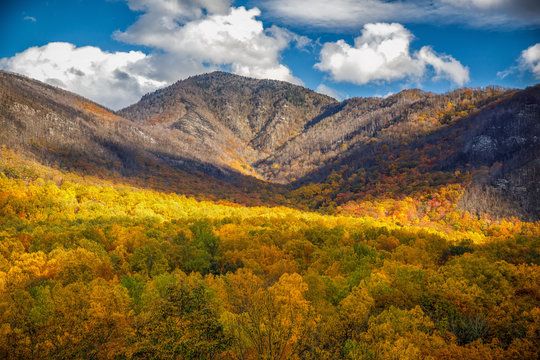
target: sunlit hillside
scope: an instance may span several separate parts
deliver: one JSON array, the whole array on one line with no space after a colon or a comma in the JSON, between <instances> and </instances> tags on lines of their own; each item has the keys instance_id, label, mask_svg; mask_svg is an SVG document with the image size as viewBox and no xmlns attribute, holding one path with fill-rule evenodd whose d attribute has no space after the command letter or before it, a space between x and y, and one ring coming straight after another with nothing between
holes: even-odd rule
<instances>
[{"instance_id":1,"label":"sunlit hillside","mask_svg":"<svg viewBox=\"0 0 540 360\"><path fill-rule=\"evenodd\" d=\"M443 209L447 217L454 217L449 227L435 217L409 221L406 208L393 208L391 217L354 210L350 216L331 216L279 207L245 207L201 201L174 194L161 193L45 167L4 149L0 161L0 357L10 359L54 358L73 359L339 359L470 359L533 359L539 357L540 309L540 223L483 220L433 200L433 211ZM395 204L381 202L377 204L386 215Z\"/></svg>"}]
</instances>

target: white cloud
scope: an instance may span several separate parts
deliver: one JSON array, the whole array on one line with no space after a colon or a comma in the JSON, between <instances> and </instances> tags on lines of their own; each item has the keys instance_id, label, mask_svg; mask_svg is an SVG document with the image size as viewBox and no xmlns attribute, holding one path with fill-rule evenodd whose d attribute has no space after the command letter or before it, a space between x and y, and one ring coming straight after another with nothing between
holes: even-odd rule
<instances>
[{"instance_id":1,"label":"white cloud","mask_svg":"<svg viewBox=\"0 0 540 360\"><path fill-rule=\"evenodd\" d=\"M469 72L468 68L463 66L459 61L450 56L446 55L441 56L434 53L430 47L425 46L417 53L417 58L426 65L432 66L436 73L434 80L438 80L440 78L446 79L458 85L462 86L469 81Z\"/></svg>"},{"instance_id":2,"label":"white cloud","mask_svg":"<svg viewBox=\"0 0 540 360\"><path fill-rule=\"evenodd\" d=\"M415 17L416 6L412 6L400 2L390 3L378 0L335 0L331 1L325 0L270 0L260 4L269 10L272 15L295 22L307 23L311 25L323 27L330 27L357 26L368 22L379 21L389 21L397 16Z\"/></svg>"},{"instance_id":3,"label":"white cloud","mask_svg":"<svg viewBox=\"0 0 540 360\"><path fill-rule=\"evenodd\" d=\"M304 49L312 45L310 39L298 35L288 30L274 26L265 29L262 22L256 19L261 14L258 8L231 7L232 0L125 0L132 11L142 12L137 21L124 32L116 31L113 37L128 43L148 46L151 50L150 55L137 51L109 53L98 48L89 46L78 48L70 43L50 43L44 46L30 48L10 58L0 59L0 68L32 77L77 93L113 109L118 109L135 102L144 94L188 76L216 70L225 67L240 75L288 81L301 84L301 80L294 77L290 69L280 62L281 51L294 44L298 49Z\"/></svg>"},{"instance_id":4,"label":"white cloud","mask_svg":"<svg viewBox=\"0 0 540 360\"><path fill-rule=\"evenodd\" d=\"M316 92L326 95L338 100L343 100L343 96L341 93L334 89L324 84L321 84L316 88Z\"/></svg>"},{"instance_id":5,"label":"white cloud","mask_svg":"<svg viewBox=\"0 0 540 360\"><path fill-rule=\"evenodd\" d=\"M540 24L540 2L537 0L439 0L440 5L438 5L440 16L443 16L445 11L455 13L455 11L463 11L463 9L470 9L475 10L470 12L462 12L465 16L466 21L480 21L481 26L487 25L488 27L492 22L492 25L519 26L536 25Z\"/></svg>"},{"instance_id":6,"label":"white cloud","mask_svg":"<svg viewBox=\"0 0 540 360\"><path fill-rule=\"evenodd\" d=\"M426 23L457 23L466 24L472 27L516 27L540 24L540 1L536 0L405 0L401 1L381 0L281 0L258 0L259 5L268 10L273 17L281 19L286 22L337 29L345 27L357 28L367 23L396 21L401 22Z\"/></svg>"},{"instance_id":7,"label":"white cloud","mask_svg":"<svg viewBox=\"0 0 540 360\"><path fill-rule=\"evenodd\" d=\"M522 51L520 56L517 60L517 65L513 66L508 69L497 74L500 78L504 78L509 75L516 73L531 72L536 80L540 80L540 42Z\"/></svg>"},{"instance_id":8,"label":"white cloud","mask_svg":"<svg viewBox=\"0 0 540 360\"><path fill-rule=\"evenodd\" d=\"M298 83L302 82L293 76L289 68L280 63L280 53L294 41L301 46L306 46L306 38L296 36L289 31L275 27L265 29L262 22L256 19L261 13L258 8L248 9L241 7L228 7L229 1L197 0L187 1L157 0L153 1L129 0L128 4L132 9L146 11L137 21L124 32L118 32L114 35L116 39L129 43L148 46L162 51L169 56L182 61L186 60L218 66L230 66L231 70L240 75L262 78L268 78Z\"/></svg>"},{"instance_id":9,"label":"white cloud","mask_svg":"<svg viewBox=\"0 0 540 360\"><path fill-rule=\"evenodd\" d=\"M41 47L32 47L10 58L0 59L0 68L13 72L20 73L79 94L113 109L117 109L135 102L145 93L165 84L145 76L137 67L148 61L148 56L141 52L137 51L108 53L96 47L87 46L77 48L74 44L59 42L54 42Z\"/></svg>"},{"instance_id":10,"label":"white cloud","mask_svg":"<svg viewBox=\"0 0 540 360\"><path fill-rule=\"evenodd\" d=\"M37 19L35 17L29 16L25 16L24 19L25 20L33 22L37 22Z\"/></svg>"},{"instance_id":11,"label":"white cloud","mask_svg":"<svg viewBox=\"0 0 540 360\"><path fill-rule=\"evenodd\" d=\"M445 78L458 85L462 85L469 81L469 73L467 68L462 66L458 61L449 56L440 56L434 53L430 47L424 47L416 53L410 54L410 45L413 35L399 23L378 23L365 25L362 31L362 35L356 38L354 46L349 45L343 40L323 44L320 55L320 62L315 65L317 69L329 73L335 81L351 82L360 85L375 81L394 81L404 79L420 80L426 73L428 66L434 69L436 75L435 80L439 78Z\"/></svg>"},{"instance_id":12,"label":"white cloud","mask_svg":"<svg viewBox=\"0 0 540 360\"><path fill-rule=\"evenodd\" d=\"M534 45L523 51L521 55L519 60L520 64L523 68L532 72L537 80L540 80L540 42Z\"/></svg>"},{"instance_id":13,"label":"white cloud","mask_svg":"<svg viewBox=\"0 0 540 360\"><path fill-rule=\"evenodd\" d=\"M491 8L498 7L506 3L513 1L514 0L442 0L442 2L462 7L475 7L485 9Z\"/></svg>"},{"instance_id":14,"label":"white cloud","mask_svg":"<svg viewBox=\"0 0 540 360\"><path fill-rule=\"evenodd\" d=\"M514 10L522 8L534 8L535 0L441 0L443 4L450 4L454 6L460 7L464 7L475 8L486 10L493 9L512 9Z\"/></svg>"},{"instance_id":15,"label":"white cloud","mask_svg":"<svg viewBox=\"0 0 540 360\"><path fill-rule=\"evenodd\" d=\"M191 20L203 17L205 13L216 14L227 14L233 0L125 0L131 10L144 12L146 17L152 17L161 16L168 19L175 18L187 20Z\"/></svg>"}]
</instances>

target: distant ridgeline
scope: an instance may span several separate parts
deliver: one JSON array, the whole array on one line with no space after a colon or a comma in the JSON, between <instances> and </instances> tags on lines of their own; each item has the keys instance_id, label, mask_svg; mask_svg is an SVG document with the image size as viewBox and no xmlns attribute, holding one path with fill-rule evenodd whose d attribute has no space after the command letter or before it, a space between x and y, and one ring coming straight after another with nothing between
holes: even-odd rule
<instances>
[{"instance_id":1,"label":"distant ridgeline","mask_svg":"<svg viewBox=\"0 0 540 360\"><path fill-rule=\"evenodd\" d=\"M497 88L456 90L443 96L410 89L387 98L354 98L341 102L288 83L245 78L220 72L193 77L143 97L140 102L116 113L79 96L18 75L0 72L0 359L512 359L539 359L540 349L540 86L519 90Z\"/></svg>"}]
</instances>

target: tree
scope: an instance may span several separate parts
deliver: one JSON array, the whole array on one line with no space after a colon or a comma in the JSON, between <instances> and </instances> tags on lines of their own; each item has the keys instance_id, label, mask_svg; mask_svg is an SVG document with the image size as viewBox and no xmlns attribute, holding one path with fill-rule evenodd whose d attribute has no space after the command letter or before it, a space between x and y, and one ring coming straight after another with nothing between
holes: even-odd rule
<instances>
[{"instance_id":1,"label":"tree","mask_svg":"<svg viewBox=\"0 0 540 360\"><path fill-rule=\"evenodd\" d=\"M249 271L241 269L235 274L230 274L225 280L229 310L225 315L225 325L228 332L233 338L234 355L241 359L253 359L258 358L279 360L284 359L297 359L304 350L310 335L310 331L314 329L317 319L314 314L310 302L305 299L304 295L308 288L300 275L296 274L285 274L271 287L265 288L261 280Z\"/></svg>"},{"instance_id":2,"label":"tree","mask_svg":"<svg viewBox=\"0 0 540 360\"><path fill-rule=\"evenodd\" d=\"M207 286L200 279L171 275L162 275L154 278L146 301L147 303L137 318L137 328L130 351L130 357L134 359L214 359L219 358L221 353L227 349L228 340L218 319L217 313Z\"/></svg>"}]
</instances>

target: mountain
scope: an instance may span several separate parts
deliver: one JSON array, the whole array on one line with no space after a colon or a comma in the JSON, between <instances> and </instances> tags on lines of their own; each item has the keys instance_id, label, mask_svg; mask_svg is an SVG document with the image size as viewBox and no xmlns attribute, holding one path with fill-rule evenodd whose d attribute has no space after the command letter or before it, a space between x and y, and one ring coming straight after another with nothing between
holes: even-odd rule
<instances>
[{"instance_id":1,"label":"mountain","mask_svg":"<svg viewBox=\"0 0 540 360\"><path fill-rule=\"evenodd\" d=\"M477 214L485 213L497 218L515 216L525 219L537 219L540 214L539 163L540 135L539 122L540 86L519 90L490 87L483 89L460 89L444 94L427 93L420 90L406 90L386 98L353 98L340 102L302 87L279 81L250 79L221 71L192 77L144 96L139 102L116 113L68 92L14 74L0 73L2 143L45 161L88 173L113 174L168 191L254 203L267 201L312 209L331 211L372 199L392 199L396 202L408 196L423 202L430 193L446 186L460 186L459 199L451 199L462 209Z\"/></svg>"},{"instance_id":2,"label":"mountain","mask_svg":"<svg viewBox=\"0 0 540 360\"><path fill-rule=\"evenodd\" d=\"M351 151L343 151L333 158L333 162L317 169L296 183L297 188L313 182L330 184L333 180L334 172L341 169L340 176L344 181L325 196L335 198L338 194L348 193L347 200L360 200L368 193L380 198L389 195L395 198L418 195L428 189L450 184L461 184L465 191L459 202L459 207L477 214L486 213L497 218L512 216L529 219L538 219L540 212L540 118L540 85L521 91L503 91L495 88L482 91L463 89L444 95L434 95L417 93L420 99L397 111L379 127L377 120L367 122L368 128L360 128L366 137L355 140ZM350 143L352 135L359 132L349 132L344 144ZM312 154L319 149L311 149L303 154ZM396 98L388 98L387 103L395 102ZM407 96L402 93L398 97Z\"/></svg>"},{"instance_id":3,"label":"mountain","mask_svg":"<svg viewBox=\"0 0 540 360\"><path fill-rule=\"evenodd\" d=\"M277 180L252 168L253 165L270 156L304 130L307 124L319 116L326 113L337 104L335 100L302 87L279 81L251 79L223 72L215 72L189 78L145 96L138 103L121 110L118 114L139 124L143 124L175 134L174 136L195 139L196 144L192 149L193 153L200 153L201 149L197 147L200 143L209 148L204 152L222 165L229 166L241 172L268 180Z\"/></svg>"},{"instance_id":4,"label":"mountain","mask_svg":"<svg viewBox=\"0 0 540 360\"><path fill-rule=\"evenodd\" d=\"M138 103L118 112L124 117L138 123L193 137L212 149L212 153L223 154L219 160L220 164L271 182L293 185L297 189L310 183L325 182L332 171L347 168L343 175L347 177L369 169L390 179L396 170L403 174L411 169L420 170L419 177L442 173L448 183L461 183L466 191L459 204L462 208L470 211L488 213L496 217L511 216L535 218L540 214L538 188L538 103L538 87L520 91L495 87L484 89L460 89L444 94L427 93L419 90L406 90L387 98L354 98L339 102L294 85L276 81L250 79L221 72L192 77L146 96ZM358 183L346 181L343 186L326 195L334 198L340 193L351 193L348 199L361 200L365 191ZM474 173L473 178L455 177L455 173ZM413 194L405 188L393 196L407 196ZM372 176L371 183L381 183L380 175ZM306 206L317 209L321 205L310 201ZM422 157L431 159L432 164L421 164ZM303 202L293 197L291 203Z\"/></svg>"},{"instance_id":5,"label":"mountain","mask_svg":"<svg viewBox=\"0 0 540 360\"><path fill-rule=\"evenodd\" d=\"M194 138L183 134L164 132L157 127L134 123L93 102L61 89L18 75L0 71L0 143L26 157L47 165L51 165L85 174L125 181L141 186L213 199L227 199L240 202L259 203L257 199L262 191L255 191L260 187L268 189L268 185L223 166L210 154L210 149ZM198 151L192 151L194 141ZM273 196L266 200L272 202Z\"/></svg>"}]
</instances>

